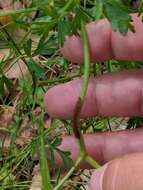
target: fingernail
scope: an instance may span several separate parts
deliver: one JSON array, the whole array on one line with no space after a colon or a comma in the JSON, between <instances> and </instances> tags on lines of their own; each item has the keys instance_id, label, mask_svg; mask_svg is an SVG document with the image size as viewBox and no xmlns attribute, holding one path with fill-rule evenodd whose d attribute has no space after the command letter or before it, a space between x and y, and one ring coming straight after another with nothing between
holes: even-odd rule
<instances>
[{"instance_id":1,"label":"fingernail","mask_svg":"<svg viewBox=\"0 0 143 190\"><path fill-rule=\"evenodd\" d=\"M109 164L105 164L105 165L98 169L94 172L93 173L90 181L89 184L88 190L96 190L94 189L99 190L103 190L103 179L105 171L108 165Z\"/></svg>"}]
</instances>

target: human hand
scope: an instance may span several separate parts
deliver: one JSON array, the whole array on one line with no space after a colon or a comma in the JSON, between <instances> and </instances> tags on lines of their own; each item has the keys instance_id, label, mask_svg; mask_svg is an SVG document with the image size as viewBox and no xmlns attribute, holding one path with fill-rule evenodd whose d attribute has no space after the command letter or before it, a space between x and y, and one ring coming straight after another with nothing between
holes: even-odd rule
<instances>
[{"instance_id":1,"label":"human hand","mask_svg":"<svg viewBox=\"0 0 143 190\"><path fill-rule=\"evenodd\" d=\"M94 173L91 179L89 187L90 190L96 189L99 190L122 190L143 189L142 175L143 167L142 161L143 153L138 153L143 151L143 144L142 140L143 134L143 130L132 130L134 131L129 131L110 133L106 133L84 136L88 152L102 164L111 161L106 165L105 165ZM91 78L88 88L88 92L85 101L81 114L82 118L97 116L95 115L110 116L122 116L120 117L129 116L143 116L143 106L142 108L143 100L143 70L137 70L135 71L126 71L114 74L108 74L94 78ZM99 21L97 24L91 23L87 26L87 30L89 38L91 62L99 62L111 59L113 58L119 60L130 60L143 61L143 48L142 37L143 25L140 18L139 18L134 14L132 15L136 32L137 33L128 32L126 38L117 32L116 33L111 31L110 23L106 20ZM79 96L82 80L82 79L69 82L65 84L59 85L49 90L45 96L44 100L47 112L51 115L58 118L65 119L72 118L77 100ZM82 39L74 36L67 39L62 50L63 55L73 62L82 63L83 61ZM79 152L77 142L74 137L65 137L62 142L61 149L66 150L70 150L72 153L72 158L76 159ZM122 156L128 153L135 153L124 156ZM115 158L117 159L110 161Z\"/></svg>"}]
</instances>

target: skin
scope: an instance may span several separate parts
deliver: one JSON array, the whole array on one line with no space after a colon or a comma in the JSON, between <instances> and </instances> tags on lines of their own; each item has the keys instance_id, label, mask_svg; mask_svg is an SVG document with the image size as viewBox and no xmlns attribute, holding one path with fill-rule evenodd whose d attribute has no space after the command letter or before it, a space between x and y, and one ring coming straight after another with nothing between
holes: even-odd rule
<instances>
[{"instance_id":1,"label":"skin","mask_svg":"<svg viewBox=\"0 0 143 190\"><path fill-rule=\"evenodd\" d=\"M143 177L142 173L143 169L143 149L143 144L142 140L143 136L143 129L129 130L118 132L91 134L85 135L84 137L89 154L95 158L104 166L95 171L92 176L89 185L89 190L130 190L135 189L139 190L143 189ZM85 118L99 115L106 116L143 116L143 92L143 70L136 70L134 71L128 71L112 74L108 74L94 78L91 78L84 106L83 107L81 117ZM112 31L109 23L106 19L102 20L97 23L91 23L86 26L88 34L90 46L90 58L93 63L108 60L112 58L119 60L132 60L143 61L143 48L142 37L143 25L140 18L134 13L132 17L136 32L136 33L129 31L127 35L123 37L120 33ZM54 117L64 119L68 119L72 118L75 105L80 92L80 90L82 79L79 79L54 87L47 92L44 98L44 101L47 112ZM73 62L81 64L83 61L83 55L82 40L80 37L72 36L67 39L61 51L64 57ZM71 157L75 160L79 153L77 141L74 137L65 137L60 148L64 150L71 150ZM57 160L60 165L61 160L57 157ZM87 167L84 162L81 167Z\"/></svg>"}]
</instances>

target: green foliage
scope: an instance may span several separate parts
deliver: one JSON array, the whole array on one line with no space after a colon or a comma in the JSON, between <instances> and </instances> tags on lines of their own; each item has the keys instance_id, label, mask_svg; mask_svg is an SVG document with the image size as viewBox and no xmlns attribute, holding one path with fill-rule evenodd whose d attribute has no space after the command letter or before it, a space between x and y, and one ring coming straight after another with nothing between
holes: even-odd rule
<instances>
[{"instance_id":1,"label":"green foliage","mask_svg":"<svg viewBox=\"0 0 143 190\"><path fill-rule=\"evenodd\" d=\"M40 141L41 141L40 152L40 166L42 178L43 189L45 190L49 189L49 190L51 189L52 190L52 185L50 179L50 173L46 157L45 145L44 138L44 127L43 118L43 114L41 114L40 123L39 127L41 128L40 130L41 134Z\"/></svg>"},{"instance_id":2,"label":"green foliage","mask_svg":"<svg viewBox=\"0 0 143 190\"><path fill-rule=\"evenodd\" d=\"M128 126L126 127L130 129L131 128L139 128L143 126L143 118L139 117L135 117L131 118L128 122Z\"/></svg>"},{"instance_id":3,"label":"green foliage","mask_svg":"<svg viewBox=\"0 0 143 190\"><path fill-rule=\"evenodd\" d=\"M32 40L30 39L28 39L23 46L25 52L28 57L31 57L31 52L32 44Z\"/></svg>"},{"instance_id":4,"label":"green foliage","mask_svg":"<svg viewBox=\"0 0 143 190\"><path fill-rule=\"evenodd\" d=\"M44 79L45 78L45 74L43 69L32 59L29 59L28 63L28 67L31 73L33 73L33 75L34 75L39 79Z\"/></svg>"},{"instance_id":5,"label":"green foliage","mask_svg":"<svg viewBox=\"0 0 143 190\"><path fill-rule=\"evenodd\" d=\"M57 50L57 44L58 42L57 37L56 37L53 35L49 37L47 35L46 38L43 34L42 36L39 40L38 44L33 54L33 56L39 55L46 56L50 56L54 54L55 54L55 53Z\"/></svg>"},{"instance_id":6,"label":"green foliage","mask_svg":"<svg viewBox=\"0 0 143 190\"><path fill-rule=\"evenodd\" d=\"M65 40L65 36L70 36L71 34L71 30L70 26L69 21L68 21L61 19L58 24L58 37L59 43L62 47L63 45Z\"/></svg>"},{"instance_id":7,"label":"green foliage","mask_svg":"<svg viewBox=\"0 0 143 190\"><path fill-rule=\"evenodd\" d=\"M10 80L4 75L3 75L0 80L0 97L3 97L5 93L5 86L9 92L12 92L13 88L13 83L10 81L12 80Z\"/></svg>"},{"instance_id":8,"label":"green foliage","mask_svg":"<svg viewBox=\"0 0 143 190\"><path fill-rule=\"evenodd\" d=\"M121 6L123 5L114 0L110 0L108 1L103 1L104 10L106 15L107 15L107 17L111 23L112 27L114 31L119 31L124 35L126 35L128 31L128 29L130 25L131 20L131 16L128 15L129 11L125 9L125 7Z\"/></svg>"}]
</instances>

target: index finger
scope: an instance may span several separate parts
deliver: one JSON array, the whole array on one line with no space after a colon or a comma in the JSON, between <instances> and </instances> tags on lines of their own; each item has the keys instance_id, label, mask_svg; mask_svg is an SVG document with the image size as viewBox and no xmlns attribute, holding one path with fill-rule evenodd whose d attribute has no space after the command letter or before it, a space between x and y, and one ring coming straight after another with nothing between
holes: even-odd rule
<instances>
[{"instance_id":1,"label":"index finger","mask_svg":"<svg viewBox=\"0 0 143 190\"><path fill-rule=\"evenodd\" d=\"M100 76L91 79L88 85L88 89L83 106L81 114L81 118L91 117L98 116L96 115L122 117L143 116L143 70L136 70L134 71L126 71L117 73L107 74ZM46 111L52 116L56 118L65 119L71 119L74 113L76 104L79 96L82 83L81 79L75 80L64 84L58 85L50 89L45 95L44 100Z\"/></svg>"}]
</instances>

